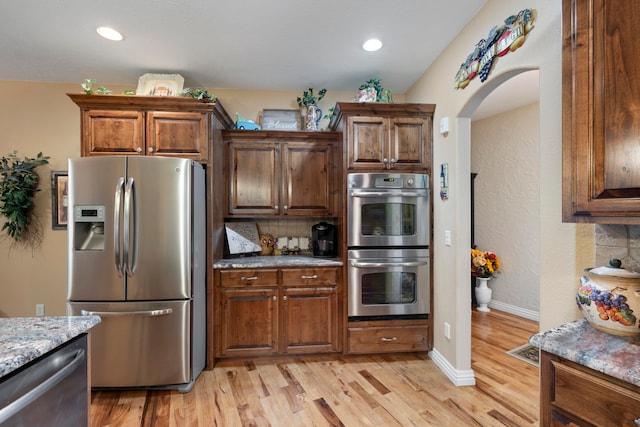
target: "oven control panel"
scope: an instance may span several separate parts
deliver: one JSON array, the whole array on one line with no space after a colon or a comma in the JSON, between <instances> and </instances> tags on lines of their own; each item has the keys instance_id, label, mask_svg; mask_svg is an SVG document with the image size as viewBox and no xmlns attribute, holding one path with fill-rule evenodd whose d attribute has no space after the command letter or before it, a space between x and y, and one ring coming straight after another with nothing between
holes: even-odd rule
<instances>
[{"instance_id":1,"label":"oven control panel","mask_svg":"<svg viewBox=\"0 0 640 427\"><path fill-rule=\"evenodd\" d=\"M411 174L389 173L352 173L348 175L348 189L429 189L428 174Z\"/></svg>"}]
</instances>

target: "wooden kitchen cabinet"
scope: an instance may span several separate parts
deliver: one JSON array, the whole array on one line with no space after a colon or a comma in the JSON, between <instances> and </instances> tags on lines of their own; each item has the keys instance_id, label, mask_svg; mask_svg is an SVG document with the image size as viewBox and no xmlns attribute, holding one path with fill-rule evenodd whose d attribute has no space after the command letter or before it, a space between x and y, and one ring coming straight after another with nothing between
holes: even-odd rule
<instances>
[{"instance_id":1,"label":"wooden kitchen cabinet","mask_svg":"<svg viewBox=\"0 0 640 427\"><path fill-rule=\"evenodd\" d=\"M216 356L223 358L290 354L329 353L341 351L339 303L341 268L311 267L305 268L270 269L236 269L216 271L217 290L219 295L217 306L218 315L214 327L218 338L216 346Z\"/></svg>"},{"instance_id":2,"label":"wooden kitchen cabinet","mask_svg":"<svg viewBox=\"0 0 640 427\"><path fill-rule=\"evenodd\" d=\"M635 0L608 1L604 0L581 1L577 0L563 0L563 78L562 82L563 102L563 222L574 222L640 224L640 72L640 57L636 54L640 47L640 40L637 36L637 23L640 18L640 10Z\"/></svg>"},{"instance_id":3,"label":"wooden kitchen cabinet","mask_svg":"<svg viewBox=\"0 0 640 427\"><path fill-rule=\"evenodd\" d=\"M223 136L225 143L227 164L226 175L228 192L227 215L239 217L274 216L330 217L336 215L337 184L339 181L337 163L337 154L340 137L339 133L276 132L270 131L224 131Z\"/></svg>"},{"instance_id":4,"label":"wooden kitchen cabinet","mask_svg":"<svg viewBox=\"0 0 640 427\"><path fill-rule=\"evenodd\" d=\"M345 168L352 171L362 171L371 172L392 170L402 172L431 173L431 158L433 115L436 106L429 104L346 103L336 103L329 128L343 132L344 155Z\"/></svg>"},{"instance_id":5,"label":"wooden kitchen cabinet","mask_svg":"<svg viewBox=\"0 0 640 427\"><path fill-rule=\"evenodd\" d=\"M211 143L214 115L223 117L223 121L228 124L230 120L219 102L207 103L185 97L156 97L142 96L69 94L68 96L81 108L81 156L122 155L155 155L188 158L205 163L209 160L209 147Z\"/></svg>"},{"instance_id":6,"label":"wooden kitchen cabinet","mask_svg":"<svg viewBox=\"0 0 640 427\"><path fill-rule=\"evenodd\" d=\"M432 337L430 333L431 322L427 319L414 319L408 320L368 321L349 322L347 330L345 354L361 354L429 351L432 347Z\"/></svg>"},{"instance_id":7,"label":"wooden kitchen cabinet","mask_svg":"<svg viewBox=\"0 0 640 427\"><path fill-rule=\"evenodd\" d=\"M540 395L541 401L541 411L540 426L629 426L640 425L640 391L638 387L559 357L542 350L540 367L541 383Z\"/></svg>"}]
</instances>

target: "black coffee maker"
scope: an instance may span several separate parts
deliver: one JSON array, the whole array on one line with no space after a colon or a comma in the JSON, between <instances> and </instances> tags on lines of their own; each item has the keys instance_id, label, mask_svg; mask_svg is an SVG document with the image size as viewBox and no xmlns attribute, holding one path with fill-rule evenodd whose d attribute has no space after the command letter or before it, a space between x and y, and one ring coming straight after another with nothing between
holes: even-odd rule
<instances>
[{"instance_id":1,"label":"black coffee maker","mask_svg":"<svg viewBox=\"0 0 640 427\"><path fill-rule=\"evenodd\" d=\"M326 222L321 222L312 226L312 241L313 255L319 257L336 257L336 229L334 225Z\"/></svg>"}]
</instances>

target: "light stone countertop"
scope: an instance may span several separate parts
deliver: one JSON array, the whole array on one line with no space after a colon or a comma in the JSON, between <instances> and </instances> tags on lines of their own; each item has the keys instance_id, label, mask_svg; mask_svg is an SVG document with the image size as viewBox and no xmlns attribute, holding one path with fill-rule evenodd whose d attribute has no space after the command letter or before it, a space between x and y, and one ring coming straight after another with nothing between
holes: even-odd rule
<instances>
[{"instance_id":1,"label":"light stone countertop","mask_svg":"<svg viewBox=\"0 0 640 427\"><path fill-rule=\"evenodd\" d=\"M634 339L621 337L597 330L590 325L586 319L581 319L535 335L530 338L529 343L545 351L594 370L630 383L640 387L640 346Z\"/></svg>"},{"instance_id":2,"label":"light stone countertop","mask_svg":"<svg viewBox=\"0 0 640 427\"><path fill-rule=\"evenodd\" d=\"M56 348L90 329L101 322L100 316L59 316L50 317L0 318L0 378Z\"/></svg>"},{"instance_id":3,"label":"light stone countertop","mask_svg":"<svg viewBox=\"0 0 640 427\"><path fill-rule=\"evenodd\" d=\"M257 256L236 258L215 260L213 266L218 269L249 268L288 267L321 267L342 266L343 264L341 260L337 258L321 258L300 256L288 255L280 256Z\"/></svg>"}]
</instances>

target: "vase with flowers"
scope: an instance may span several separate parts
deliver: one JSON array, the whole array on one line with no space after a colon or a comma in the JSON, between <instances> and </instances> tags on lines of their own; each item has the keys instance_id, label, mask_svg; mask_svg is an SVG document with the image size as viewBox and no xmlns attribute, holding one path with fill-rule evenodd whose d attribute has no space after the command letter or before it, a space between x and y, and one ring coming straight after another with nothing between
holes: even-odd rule
<instances>
[{"instance_id":1,"label":"vase with flowers","mask_svg":"<svg viewBox=\"0 0 640 427\"><path fill-rule=\"evenodd\" d=\"M478 304L476 308L478 311L485 312L491 311L487 305L491 300L492 290L488 286L489 279L493 277L495 273L499 272L501 267L499 259L493 252L475 249L471 249L471 274L476 280L475 295Z\"/></svg>"}]
</instances>

